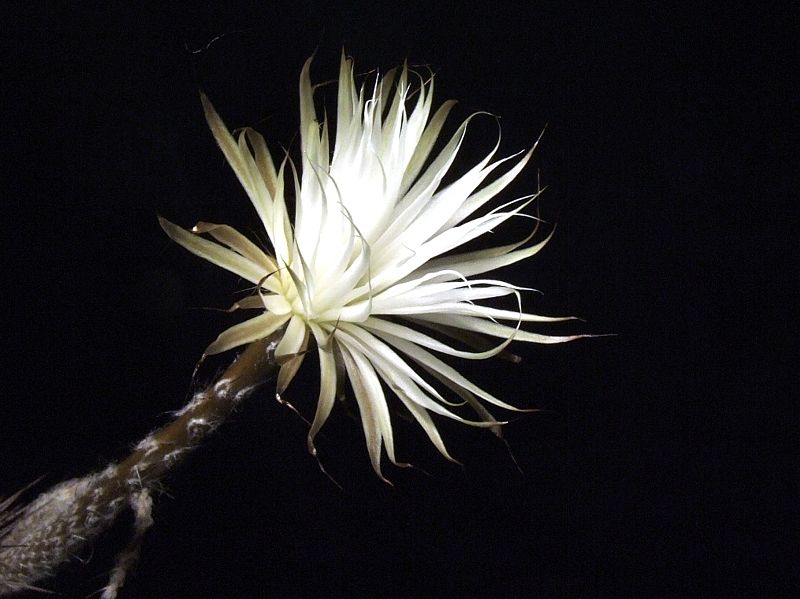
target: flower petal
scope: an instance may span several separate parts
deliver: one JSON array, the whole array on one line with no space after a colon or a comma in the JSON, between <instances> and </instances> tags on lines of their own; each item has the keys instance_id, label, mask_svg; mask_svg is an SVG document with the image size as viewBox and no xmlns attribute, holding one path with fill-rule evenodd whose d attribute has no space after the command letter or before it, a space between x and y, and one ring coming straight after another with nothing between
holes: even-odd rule
<instances>
[{"instance_id":1,"label":"flower petal","mask_svg":"<svg viewBox=\"0 0 800 599\"><path fill-rule=\"evenodd\" d=\"M371 317L364 322L364 326L373 331L387 333L406 340L416 345L429 348L441 353L467 359L486 359L498 354L509 345L513 338L513 334L508 336L504 342L489 350L480 352L470 352L457 350L429 336L408 327L379 318Z\"/></svg>"},{"instance_id":2,"label":"flower petal","mask_svg":"<svg viewBox=\"0 0 800 599\"><path fill-rule=\"evenodd\" d=\"M465 419L437 403L424 391L419 386L423 386L443 403L454 405L446 401L426 382L405 363L397 354L387 347L384 351L377 352L376 348L382 343L377 341L369 346L354 344L367 358L379 372L382 378L398 395L402 394L406 399L428 410L467 425L479 427L493 427L497 422L472 421ZM392 353L396 359L386 359L385 353Z\"/></svg>"},{"instance_id":3,"label":"flower petal","mask_svg":"<svg viewBox=\"0 0 800 599\"><path fill-rule=\"evenodd\" d=\"M276 383L277 393L282 394L288 386L302 364L308 344L308 329L301 317L295 315L290 318L286 331L275 350L275 358L281 366Z\"/></svg>"},{"instance_id":4,"label":"flower petal","mask_svg":"<svg viewBox=\"0 0 800 599\"><path fill-rule=\"evenodd\" d=\"M418 272L424 274L441 270L451 270L458 273L462 278L498 269L513 264L536 254L549 242L555 232L555 226L545 239L527 248L517 250L535 235L538 225L537 221L537 226L528 237L520 242L503 246L470 252L445 256L431 260L424 265Z\"/></svg>"},{"instance_id":5,"label":"flower petal","mask_svg":"<svg viewBox=\"0 0 800 599\"><path fill-rule=\"evenodd\" d=\"M246 145L244 133L238 143L231 134L205 94L201 94L201 100L207 122L217 143L234 172L250 198L263 223L269 228L272 218L272 197Z\"/></svg>"},{"instance_id":6,"label":"flower petal","mask_svg":"<svg viewBox=\"0 0 800 599\"><path fill-rule=\"evenodd\" d=\"M492 317L509 319L516 313L509 311L493 309L481 306L471 306L463 304L454 307L446 314L423 314L415 315L416 318L481 333L495 337L501 337L506 338L513 334L516 340L545 344L563 343L592 336L583 334L579 335L546 335L534 333L472 316L469 314L492 315ZM521 314L515 316L525 320L535 315Z\"/></svg>"},{"instance_id":7,"label":"flower petal","mask_svg":"<svg viewBox=\"0 0 800 599\"><path fill-rule=\"evenodd\" d=\"M391 460L394 461L394 454L391 423L384 394L377 376L370 362L358 351L346 344L340 342L345 365L353 388L358 405L371 463L376 474L385 482L391 484L381 473L381 455L384 442Z\"/></svg>"},{"instance_id":8,"label":"flower petal","mask_svg":"<svg viewBox=\"0 0 800 599\"><path fill-rule=\"evenodd\" d=\"M204 355L214 355L267 337L277 330L288 320L288 316L265 313L228 328L219 335L215 341L206 348Z\"/></svg>"},{"instance_id":9,"label":"flower petal","mask_svg":"<svg viewBox=\"0 0 800 599\"><path fill-rule=\"evenodd\" d=\"M467 379L457 371L426 350L406 340L387 333L376 332L379 337L402 352L427 369L432 370L447 378L452 382L493 404L511 411L524 412L529 410L517 408L498 399Z\"/></svg>"},{"instance_id":10,"label":"flower petal","mask_svg":"<svg viewBox=\"0 0 800 599\"><path fill-rule=\"evenodd\" d=\"M277 270L277 266L274 260L246 237L230 226L204 222L199 222L192 228L192 232L200 234L207 233L230 248L251 261L262 266L266 272L273 272Z\"/></svg>"},{"instance_id":11,"label":"flower petal","mask_svg":"<svg viewBox=\"0 0 800 599\"><path fill-rule=\"evenodd\" d=\"M159 216L159 223L168 236L189 251L219 266L228 270L257 285L269 271L255 262L239 254L216 243L189 232Z\"/></svg>"},{"instance_id":12,"label":"flower petal","mask_svg":"<svg viewBox=\"0 0 800 599\"><path fill-rule=\"evenodd\" d=\"M333 408L337 385L337 370L334 355L332 348L326 347L327 337L318 326L312 325L312 331L316 338L320 363L320 390L314 418L307 437L308 450L313 455L317 454L314 442L316 435L324 424Z\"/></svg>"}]
</instances>

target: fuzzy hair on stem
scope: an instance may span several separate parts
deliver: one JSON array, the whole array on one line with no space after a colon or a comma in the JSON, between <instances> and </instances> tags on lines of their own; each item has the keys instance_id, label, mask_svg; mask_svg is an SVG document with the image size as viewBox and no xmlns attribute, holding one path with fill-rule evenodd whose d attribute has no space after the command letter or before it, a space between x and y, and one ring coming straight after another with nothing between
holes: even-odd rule
<instances>
[{"instance_id":1,"label":"fuzzy hair on stem","mask_svg":"<svg viewBox=\"0 0 800 599\"><path fill-rule=\"evenodd\" d=\"M97 472L59 483L26 504L18 503L25 488L0 501L0 597L27 590L47 591L38 583L54 575L57 569L111 527L124 509L130 508L134 515L134 533L128 545L118 554L107 585L102 589L102 599L114 599L137 560L143 535L152 523L152 491L157 489L160 482L182 462L184 458L225 421L239 403L271 377L277 367L273 359L277 341L269 338L250 344L211 385L196 393L168 424L156 430L140 441L128 457Z\"/></svg>"}]
</instances>

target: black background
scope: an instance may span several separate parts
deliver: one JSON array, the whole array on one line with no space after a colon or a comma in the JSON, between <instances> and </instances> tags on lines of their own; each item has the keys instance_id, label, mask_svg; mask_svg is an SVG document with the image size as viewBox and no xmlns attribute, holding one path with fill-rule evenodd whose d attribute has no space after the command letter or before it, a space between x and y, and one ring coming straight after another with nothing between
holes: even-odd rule
<instances>
[{"instance_id":1,"label":"black background","mask_svg":"<svg viewBox=\"0 0 800 599\"><path fill-rule=\"evenodd\" d=\"M438 100L460 100L452 125L477 109L500 115L504 155L528 147L548 124L537 158L508 193L533 191L539 177L548 190L539 204L543 218L559 225L552 243L530 262L503 272L503 278L544 291L525 300L530 311L581 315L585 331L618 335L553 347L517 346L524 363L468 363L462 370L513 403L550 410L515 420L505 430L523 476L501 443L487 433L442 424L446 441L465 469L444 462L415 427L398 423L398 452L430 474L385 467L393 489L376 479L369 465L359 423L336 411L318 444L326 467L344 489L332 485L305 450L305 424L264 390L255 396L169 482L125 597L394 596L749 596L789 593L798 586L797 509L781 510L788 497L797 505L797 478L784 473L797 451L779 452L774 442L796 442L798 410L778 382L796 360L786 340L794 321L785 291L797 276L790 188L774 175L785 169L792 133L776 117L792 95L766 91L797 63L773 24L782 17L748 10L714 11L699 7L586 9L562 3L473 8L463 3L398 3L394 8L301 1L284 8L265 3L229 8L80 8L44 3L24 10L5 3L3 50L3 369L0 405L0 495L45 473L50 484L101 467L158 424L188 396L192 369L205 346L236 317L202 308L228 306L238 286L235 278L172 245L157 226L157 213L186 226L203 219L254 228L256 217L206 129L197 94L203 88L231 127L254 125L275 149L296 146L296 82L302 62L316 50L314 81L334 78L342 45L362 72L408 62L432 66ZM47 586L69 597L83 597L100 587L114 551L128 534L124 525L95 547L89 566L72 565ZM286 395L306 416L312 414L318 381L311 362ZM496 126L488 117L469 132L461 168L483 155L495 140ZM224 358L200 373L211 378ZM501 233L517 240L521 228Z\"/></svg>"}]
</instances>

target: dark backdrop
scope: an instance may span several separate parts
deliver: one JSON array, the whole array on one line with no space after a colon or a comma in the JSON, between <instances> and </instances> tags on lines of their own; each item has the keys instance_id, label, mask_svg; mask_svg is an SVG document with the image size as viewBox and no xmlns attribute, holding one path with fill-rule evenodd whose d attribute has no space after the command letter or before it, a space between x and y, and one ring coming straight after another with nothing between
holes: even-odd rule
<instances>
[{"instance_id":1,"label":"dark backdrop","mask_svg":"<svg viewBox=\"0 0 800 599\"><path fill-rule=\"evenodd\" d=\"M3 366L0 406L0 495L45 473L50 483L92 470L115 458L184 402L197 357L233 316L203 309L229 305L237 280L168 242L156 222L159 213L187 227L199 219L252 227L256 216L207 132L197 94L205 89L230 126L254 125L275 149L293 144L297 125L296 81L303 61L316 50L314 81L334 78L342 45L362 72L408 62L433 68L438 100L459 99L452 124L477 109L500 115L505 155L528 147L548 125L536 159L513 187L521 194L547 184L539 209L559 230L546 251L503 277L545 292L525 299L530 310L585 317L584 331L618 335L554 347L517 346L523 364L469 363L464 371L513 403L549 411L514 420L505 430L522 475L502 444L489 434L443 424L446 440L465 468L444 462L413 426L398 425L398 453L429 473L385 468L394 488L377 481L370 468L358 423L337 411L319 441L325 465L344 489L332 485L305 450L305 424L263 390L169 481L126 597L543 596L742 596L797 586L797 511L779 511L781 497L797 497L797 478L779 473L793 455L771 450L771 440L795 438L797 410L777 411L773 369L792 362L779 330L767 327L782 290L798 273L788 262L797 245L778 228L762 239L760 224L769 214L791 223L788 203L763 199L777 183L755 165L772 149L784 154L790 136L772 117L786 97L759 93L792 65L766 14L686 8L584 9L563 3L474 8L462 3L399 3L391 9L300 1L283 8L267 3L216 9L71 8L46 2L25 10L5 3L3 51ZM128 535L124 525L95 547L89 566L72 565L47 586L69 597L83 597L101 586L113 552ZM312 414L318 381L312 363L286 395L306 415ZM469 132L462 167L490 148L497 131L488 118ZM757 137L728 135L744 123L759 125ZM219 359L200 373L208 378L225 363Z\"/></svg>"}]
</instances>

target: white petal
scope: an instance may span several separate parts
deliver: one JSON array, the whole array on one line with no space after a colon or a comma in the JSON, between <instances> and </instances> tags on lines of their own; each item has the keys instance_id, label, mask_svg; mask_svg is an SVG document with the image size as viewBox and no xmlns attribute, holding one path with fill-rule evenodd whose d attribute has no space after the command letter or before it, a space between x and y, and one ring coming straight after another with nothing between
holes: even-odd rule
<instances>
[{"instance_id":1,"label":"white petal","mask_svg":"<svg viewBox=\"0 0 800 599\"><path fill-rule=\"evenodd\" d=\"M432 392L441 402L451 404L444 401L436 391L406 364L398 355L388 348L379 352L374 351L380 342L376 342L368 346L357 345L380 373L382 378L398 395L402 393L405 398L430 411L468 425L480 427L490 427L497 423L467 420L435 402L417 383L422 383L426 391ZM387 351L395 355L394 359L386 359L385 355Z\"/></svg>"},{"instance_id":2,"label":"white petal","mask_svg":"<svg viewBox=\"0 0 800 599\"><path fill-rule=\"evenodd\" d=\"M460 282L454 283L446 283L427 285L413 291L392 297L387 297L383 294L373 298L373 314L413 314L423 307L429 310L435 309L438 304L446 306L453 303L461 303L506 296L517 291L513 286L505 284L497 285L488 285L484 282L476 281Z\"/></svg>"},{"instance_id":3,"label":"white petal","mask_svg":"<svg viewBox=\"0 0 800 599\"><path fill-rule=\"evenodd\" d=\"M508 410L520 412L526 411L505 403L493 396L464 377L457 371L437 358L429 352L411 342L387 333L377 332L377 335L391 345L395 347L418 363L424 364L426 369L430 369L447 378L454 383L493 404Z\"/></svg>"},{"instance_id":4,"label":"white petal","mask_svg":"<svg viewBox=\"0 0 800 599\"><path fill-rule=\"evenodd\" d=\"M529 239L535 232L520 243L482 250L437 258L428 262L419 272L425 273L448 269L457 272L462 276L466 277L491 271L513 264L536 254L549 242L555 231L555 226L545 239L527 248L517 249Z\"/></svg>"},{"instance_id":5,"label":"white petal","mask_svg":"<svg viewBox=\"0 0 800 599\"><path fill-rule=\"evenodd\" d=\"M397 214L394 220L377 240L376 246L380 248L380 252L376 252L376 260L381 261L384 253L393 253L393 249L404 232L422 212L452 164L463 140L468 122L476 115L471 115L456 131L434 161L425 171L397 206Z\"/></svg>"},{"instance_id":6,"label":"white petal","mask_svg":"<svg viewBox=\"0 0 800 599\"><path fill-rule=\"evenodd\" d=\"M537 145L534 145L510 170L469 197L463 204L460 210L454 214L452 218L447 222L445 226L452 226L462 221L477 210L502 191L519 174L529 161ZM488 168L493 169L508 160L513 159L513 155L497 161Z\"/></svg>"},{"instance_id":7,"label":"white petal","mask_svg":"<svg viewBox=\"0 0 800 599\"><path fill-rule=\"evenodd\" d=\"M381 458L383 443L386 443L387 453L394 462L394 457L391 422L384 394L377 376L371 364L361 353L345 344L340 343L345 364L358 404L370 459L374 470L381 479L388 483L381 473Z\"/></svg>"},{"instance_id":8,"label":"white petal","mask_svg":"<svg viewBox=\"0 0 800 599\"><path fill-rule=\"evenodd\" d=\"M216 140L226 159L250 198L263 223L268 227L271 220L271 210L272 198L261 175L245 145L243 150L241 145L233 137L207 97L201 93L201 99L207 122Z\"/></svg>"},{"instance_id":9,"label":"white petal","mask_svg":"<svg viewBox=\"0 0 800 599\"><path fill-rule=\"evenodd\" d=\"M415 181L424 163L426 162L434 144L437 140L440 132L449 113L456 104L452 99L444 103L439 107L426 128L415 149L414 153L404 174L403 180L399 191L404 195Z\"/></svg>"},{"instance_id":10,"label":"white petal","mask_svg":"<svg viewBox=\"0 0 800 599\"><path fill-rule=\"evenodd\" d=\"M231 327L220 334L214 342L207 347L203 355L212 355L268 337L285 323L288 317L284 315L276 315L265 313Z\"/></svg>"},{"instance_id":11,"label":"white petal","mask_svg":"<svg viewBox=\"0 0 800 599\"><path fill-rule=\"evenodd\" d=\"M159 223L168 236L189 251L256 284L269 272L264 267L241 255L216 243L189 232L159 216Z\"/></svg>"},{"instance_id":12,"label":"white petal","mask_svg":"<svg viewBox=\"0 0 800 599\"><path fill-rule=\"evenodd\" d=\"M426 410L413 401L403 393L399 391L398 396L406 407L428 436L432 443L445 458L455 463L460 464L460 462L452 457L447 450L435 424Z\"/></svg>"},{"instance_id":13,"label":"white petal","mask_svg":"<svg viewBox=\"0 0 800 599\"><path fill-rule=\"evenodd\" d=\"M283 393L302 364L307 346L308 340L308 330L303 319L294 314L290 320L286 330L281 340L275 350L275 358L281 366L276 385L278 394Z\"/></svg>"},{"instance_id":14,"label":"white petal","mask_svg":"<svg viewBox=\"0 0 800 599\"><path fill-rule=\"evenodd\" d=\"M192 232L200 234L204 233L208 233L217 240L221 242L251 261L262 266L266 272L273 272L277 270L277 266L273 259L247 238L232 227L225 225L203 222L199 222L193 227Z\"/></svg>"},{"instance_id":15,"label":"white petal","mask_svg":"<svg viewBox=\"0 0 800 599\"><path fill-rule=\"evenodd\" d=\"M275 356L279 361L292 356L298 352L306 332L306 327L302 318L294 314L290 320L286 330L275 351Z\"/></svg>"},{"instance_id":16,"label":"white petal","mask_svg":"<svg viewBox=\"0 0 800 599\"><path fill-rule=\"evenodd\" d=\"M510 344L513 339L513 335L509 335L505 341L492 349L481 352L470 352L457 350L433 338L408 327L377 318L370 317L362 325L373 331L387 333L403 339L420 346L426 347L440 353L467 359L486 359L497 355Z\"/></svg>"},{"instance_id":17,"label":"white petal","mask_svg":"<svg viewBox=\"0 0 800 599\"><path fill-rule=\"evenodd\" d=\"M318 326L312 325L312 330L317 341L318 351L320 362L320 391L314 418L308 434L307 441L309 451L312 455L316 455L316 449L314 445L314 438L326 421L333 407L336 394L337 382L337 370L334 355L330 348L325 348L327 337Z\"/></svg>"},{"instance_id":18,"label":"white petal","mask_svg":"<svg viewBox=\"0 0 800 599\"><path fill-rule=\"evenodd\" d=\"M255 163L271 197L275 197L277 182L277 175L274 163L265 143L264 138L257 132L249 127L244 127L242 132L246 137L255 154Z\"/></svg>"},{"instance_id":19,"label":"white petal","mask_svg":"<svg viewBox=\"0 0 800 599\"><path fill-rule=\"evenodd\" d=\"M535 315L522 314L479 306L471 306L462 304L453 308L446 314L421 314L415 318L482 333L496 337L506 338L512 334L516 340L544 344L550 344L567 342L582 338L588 337L588 335L569 335L565 336L553 335L544 335L521 330L470 315L477 314L490 317L510 319L514 317L522 320L531 319Z\"/></svg>"},{"instance_id":20,"label":"white petal","mask_svg":"<svg viewBox=\"0 0 800 599\"><path fill-rule=\"evenodd\" d=\"M343 323L337 332L337 336L343 336L347 342L369 357L372 362L387 365L384 369L392 372L392 376L386 378L387 383L391 384L391 380L396 374L409 379L424 389L427 393L438 401L453 406L459 405L449 403L428 383L405 362L398 354L369 331L363 329L358 325L352 325L348 323ZM441 407L435 405L429 406L427 401L425 406L435 411ZM444 415L448 415L443 412L438 412Z\"/></svg>"}]
</instances>

